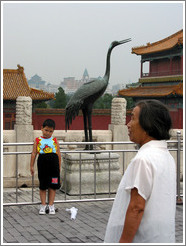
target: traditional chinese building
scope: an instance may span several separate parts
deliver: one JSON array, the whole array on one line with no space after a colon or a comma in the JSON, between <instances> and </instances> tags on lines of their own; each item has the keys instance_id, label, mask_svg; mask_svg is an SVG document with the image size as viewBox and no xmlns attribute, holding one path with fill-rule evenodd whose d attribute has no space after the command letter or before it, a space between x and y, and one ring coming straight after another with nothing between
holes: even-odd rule
<instances>
[{"instance_id":1,"label":"traditional chinese building","mask_svg":"<svg viewBox=\"0 0 186 246\"><path fill-rule=\"evenodd\" d=\"M33 105L39 103L37 102L46 101L54 98L54 94L35 89L29 87L27 81L24 71L24 68L19 65L18 64L18 69L4 69L3 72L3 129L7 130L12 129L14 129L15 120L16 108L16 101L17 97L22 96L27 96L31 97L33 101Z\"/></svg>"},{"instance_id":2,"label":"traditional chinese building","mask_svg":"<svg viewBox=\"0 0 186 246\"><path fill-rule=\"evenodd\" d=\"M172 116L173 122L173 126L176 128L183 128L183 29L170 36L159 41L153 43L149 43L145 46L136 47L132 48L132 54L141 55L141 74L139 80L139 86L121 90L117 93L121 96L126 97L132 97L135 103L136 102L143 99L157 99L161 101L167 105L170 110Z\"/></svg>"},{"instance_id":3,"label":"traditional chinese building","mask_svg":"<svg viewBox=\"0 0 186 246\"><path fill-rule=\"evenodd\" d=\"M27 81L29 86L29 87L41 90L44 90L46 87L46 81L42 80L42 78L36 74L35 75L31 77L32 78Z\"/></svg>"}]
</instances>

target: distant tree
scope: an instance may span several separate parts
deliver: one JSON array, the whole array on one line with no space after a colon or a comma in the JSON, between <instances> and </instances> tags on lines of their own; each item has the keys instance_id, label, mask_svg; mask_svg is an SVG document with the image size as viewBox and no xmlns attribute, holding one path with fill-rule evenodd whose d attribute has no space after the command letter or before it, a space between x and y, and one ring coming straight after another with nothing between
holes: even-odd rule
<instances>
[{"instance_id":1,"label":"distant tree","mask_svg":"<svg viewBox=\"0 0 186 246\"><path fill-rule=\"evenodd\" d=\"M74 94L66 94L66 100L67 104L68 102L72 96Z\"/></svg>"},{"instance_id":2,"label":"distant tree","mask_svg":"<svg viewBox=\"0 0 186 246\"><path fill-rule=\"evenodd\" d=\"M58 91L55 95L54 105L52 106L55 108L65 108L67 101L66 95L62 87L60 87L59 86Z\"/></svg>"},{"instance_id":3,"label":"distant tree","mask_svg":"<svg viewBox=\"0 0 186 246\"><path fill-rule=\"evenodd\" d=\"M103 96L103 100L104 108L108 109L112 108L111 107L113 96L111 94L107 94L107 93Z\"/></svg>"},{"instance_id":4,"label":"distant tree","mask_svg":"<svg viewBox=\"0 0 186 246\"><path fill-rule=\"evenodd\" d=\"M94 104L93 108L96 109L109 109L111 108L111 104L112 102L113 96L107 93L104 94L104 95L97 100L96 101Z\"/></svg>"},{"instance_id":5,"label":"distant tree","mask_svg":"<svg viewBox=\"0 0 186 246\"><path fill-rule=\"evenodd\" d=\"M46 102L43 101L34 105L34 108L47 108L47 106Z\"/></svg>"},{"instance_id":6,"label":"distant tree","mask_svg":"<svg viewBox=\"0 0 186 246\"><path fill-rule=\"evenodd\" d=\"M51 99L51 100L47 102L49 108L54 108L55 99Z\"/></svg>"},{"instance_id":7,"label":"distant tree","mask_svg":"<svg viewBox=\"0 0 186 246\"><path fill-rule=\"evenodd\" d=\"M127 102L127 107L125 108L129 109L132 109L133 108L135 104L132 97L125 97L125 98Z\"/></svg>"}]
</instances>

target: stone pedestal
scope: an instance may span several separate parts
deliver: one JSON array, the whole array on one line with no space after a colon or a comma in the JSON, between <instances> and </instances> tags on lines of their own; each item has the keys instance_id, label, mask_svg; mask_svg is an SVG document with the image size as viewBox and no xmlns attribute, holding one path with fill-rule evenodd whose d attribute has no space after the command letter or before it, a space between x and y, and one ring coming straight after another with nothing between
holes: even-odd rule
<instances>
[{"instance_id":1,"label":"stone pedestal","mask_svg":"<svg viewBox=\"0 0 186 246\"><path fill-rule=\"evenodd\" d=\"M81 195L90 194L94 194L109 193L109 176L110 178L110 193L116 192L120 181L122 176L119 170L119 155L114 153L110 153L110 165L109 162L109 153L94 154L84 153L78 154L80 153L71 153L69 154L63 155L62 160L63 158L62 165L62 180L61 191L65 192L70 195L76 195L83 194ZM109 165L110 167L110 176L109 173Z\"/></svg>"}]
</instances>

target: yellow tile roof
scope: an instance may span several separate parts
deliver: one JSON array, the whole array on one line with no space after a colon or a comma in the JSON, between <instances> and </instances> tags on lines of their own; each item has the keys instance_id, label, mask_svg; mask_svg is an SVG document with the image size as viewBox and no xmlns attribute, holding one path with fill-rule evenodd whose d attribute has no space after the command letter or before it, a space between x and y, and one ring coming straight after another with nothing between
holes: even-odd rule
<instances>
[{"instance_id":1,"label":"yellow tile roof","mask_svg":"<svg viewBox=\"0 0 186 246\"><path fill-rule=\"evenodd\" d=\"M54 97L54 93L50 93L35 89L29 87L27 81L24 71L24 68L18 65L18 69L3 69L3 100L15 100L20 96L29 96L33 99L31 100L46 100L53 99Z\"/></svg>"},{"instance_id":2,"label":"yellow tile roof","mask_svg":"<svg viewBox=\"0 0 186 246\"><path fill-rule=\"evenodd\" d=\"M150 86L138 87L126 89L121 90L117 93L121 96L132 97L163 97L172 95L176 95L183 96L183 83L180 83L176 85L154 86Z\"/></svg>"},{"instance_id":3,"label":"yellow tile roof","mask_svg":"<svg viewBox=\"0 0 186 246\"><path fill-rule=\"evenodd\" d=\"M148 54L171 49L172 48L177 45L183 44L183 29L166 38L156 42L152 43L147 43L147 45L145 46L136 47L132 48L132 53L139 55Z\"/></svg>"}]
</instances>

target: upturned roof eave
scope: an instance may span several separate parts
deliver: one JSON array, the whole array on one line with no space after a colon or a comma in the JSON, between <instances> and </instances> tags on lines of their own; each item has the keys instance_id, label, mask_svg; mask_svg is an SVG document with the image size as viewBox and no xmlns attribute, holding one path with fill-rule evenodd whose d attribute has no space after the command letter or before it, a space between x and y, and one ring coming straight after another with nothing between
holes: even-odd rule
<instances>
[{"instance_id":1,"label":"upturned roof eave","mask_svg":"<svg viewBox=\"0 0 186 246\"><path fill-rule=\"evenodd\" d=\"M183 96L183 85L181 82L180 84L173 86L150 86L133 88L125 89L118 91L118 95L126 97L165 97L173 95L182 96Z\"/></svg>"},{"instance_id":2,"label":"upturned roof eave","mask_svg":"<svg viewBox=\"0 0 186 246\"><path fill-rule=\"evenodd\" d=\"M151 43L147 43L147 45L137 46L139 47L133 47L131 53L133 54L140 55L156 53L156 52L169 50L173 48L177 45L179 44L183 44L183 30L182 28L181 30L163 39L156 42ZM173 40L173 44L168 44L162 48L158 48L161 44L169 42L172 39L176 39L174 40ZM151 50L149 50L153 48L155 49ZM181 34L182 36L180 36Z\"/></svg>"}]
</instances>

